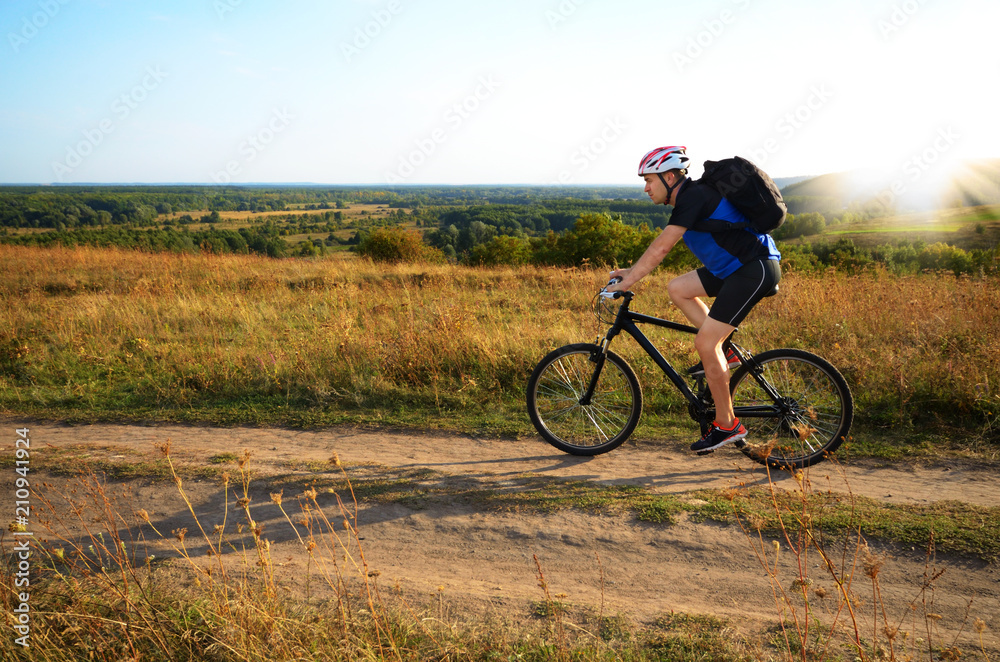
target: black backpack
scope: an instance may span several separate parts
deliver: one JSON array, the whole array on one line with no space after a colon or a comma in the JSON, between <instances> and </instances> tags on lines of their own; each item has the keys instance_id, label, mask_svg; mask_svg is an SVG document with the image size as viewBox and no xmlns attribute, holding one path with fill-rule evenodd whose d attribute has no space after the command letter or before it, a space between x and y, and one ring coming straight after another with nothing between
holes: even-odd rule
<instances>
[{"instance_id":1,"label":"black backpack","mask_svg":"<svg viewBox=\"0 0 1000 662\"><path fill-rule=\"evenodd\" d=\"M758 233L765 234L772 232L782 225L787 215L787 209L777 186L771 178L751 162L739 156L718 161L705 161L704 166L704 174L697 182L707 185L717 191L748 219L749 223L731 223L715 219L706 219L695 225L694 230L712 232L741 229L751 227Z\"/></svg>"}]
</instances>

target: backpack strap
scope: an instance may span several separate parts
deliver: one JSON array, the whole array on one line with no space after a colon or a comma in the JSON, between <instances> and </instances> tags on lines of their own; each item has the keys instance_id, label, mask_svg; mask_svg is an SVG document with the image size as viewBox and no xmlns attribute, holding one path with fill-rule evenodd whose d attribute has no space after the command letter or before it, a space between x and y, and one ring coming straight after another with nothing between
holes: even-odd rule
<instances>
[{"instance_id":1,"label":"backpack strap","mask_svg":"<svg viewBox=\"0 0 1000 662\"><path fill-rule=\"evenodd\" d=\"M730 222L719 219L708 218L697 222L691 229L692 231L713 233L740 230L752 228L752 224L748 222Z\"/></svg>"}]
</instances>

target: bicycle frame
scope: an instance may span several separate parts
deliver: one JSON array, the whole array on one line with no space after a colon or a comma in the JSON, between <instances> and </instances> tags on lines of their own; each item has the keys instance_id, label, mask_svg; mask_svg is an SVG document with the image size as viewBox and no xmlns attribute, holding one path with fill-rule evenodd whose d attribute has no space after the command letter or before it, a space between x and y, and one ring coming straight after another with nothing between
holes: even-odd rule
<instances>
[{"instance_id":1,"label":"bicycle frame","mask_svg":"<svg viewBox=\"0 0 1000 662\"><path fill-rule=\"evenodd\" d=\"M611 342L623 332L632 337L682 395L687 404L687 413L701 428L702 436L710 431L719 407L703 371L693 374L675 369L654 343L656 334L644 335L642 324L693 336L700 332L696 327L630 311L633 292L618 292L595 299L595 312L607 330L593 342L572 343L552 350L538 363L528 380L525 397L529 416L538 433L555 448L574 455L593 456L618 448L634 433L642 416L644 400L640 377L626 359L610 349ZM735 372L712 384L727 391L716 394L722 402L732 393L733 411L757 441L735 440L733 444L752 460L771 467L786 469L803 468L824 460L847 439L854 413L853 399L847 381L827 359L802 349L776 348L758 354L735 343L734 329L720 344ZM715 449L696 451L703 456ZM677 404L665 403L671 411ZM659 381L656 391L666 387Z\"/></svg>"},{"instance_id":2,"label":"bicycle frame","mask_svg":"<svg viewBox=\"0 0 1000 662\"><path fill-rule=\"evenodd\" d=\"M687 400L693 412L704 425L711 410L702 397L694 393L686 381L673 367L639 328L637 324L648 324L688 334L697 334L698 328L631 311L629 306L634 295L630 292L623 292L620 298L625 299L620 306L614 322L600 343L601 353L594 360L597 365L586 392L580 400L580 404L589 405L605 363L606 353L611 341L623 331L632 337L664 373ZM780 406L780 396L762 376L762 371L750 355L743 353L740 348L732 344L731 335L724 343L723 347L731 347L741 363L748 366L751 374L773 401L774 405L735 407L734 411L738 417L757 418L769 418L780 417L785 413Z\"/></svg>"}]
</instances>

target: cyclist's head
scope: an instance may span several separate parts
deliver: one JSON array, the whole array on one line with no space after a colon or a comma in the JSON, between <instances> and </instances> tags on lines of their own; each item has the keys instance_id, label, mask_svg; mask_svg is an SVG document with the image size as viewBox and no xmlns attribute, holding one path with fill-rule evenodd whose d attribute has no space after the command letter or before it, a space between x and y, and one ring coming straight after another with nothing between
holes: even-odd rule
<instances>
[{"instance_id":1,"label":"cyclist's head","mask_svg":"<svg viewBox=\"0 0 1000 662\"><path fill-rule=\"evenodd\" d=\"M654 149L645 154L640 163L638 174L647 181L646 191L657 204L670 204L670 198L673 192L680 184L686 175L690 160L686 153L686 146L668 146ZM652 174L656 176L663 185L663 192L651 190L654 183ZM669 184L663 173L672 173L673 184Z\"/></svg>"}]
</instances>

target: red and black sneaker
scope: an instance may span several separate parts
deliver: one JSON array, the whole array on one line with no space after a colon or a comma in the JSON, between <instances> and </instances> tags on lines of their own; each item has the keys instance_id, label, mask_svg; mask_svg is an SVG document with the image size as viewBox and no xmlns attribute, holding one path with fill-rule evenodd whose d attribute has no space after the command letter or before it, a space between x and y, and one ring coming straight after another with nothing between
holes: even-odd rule
<instances>
[{"instance_id":1,"label":"red and black sneaker","mask_svg":"<svg viewBox=\"0 0 1000 662\"><path fill-rule=\"evenodd\" d=\"M735 419L732 427L728 429L724 429L715 422L713 422L708 431L700 440L692 445L690 449L695 452L704 452L713 451L725 445L742 439L746 437L748 433L746 429L741 423L739 419Z\"/></svg>"}]
</instances>

